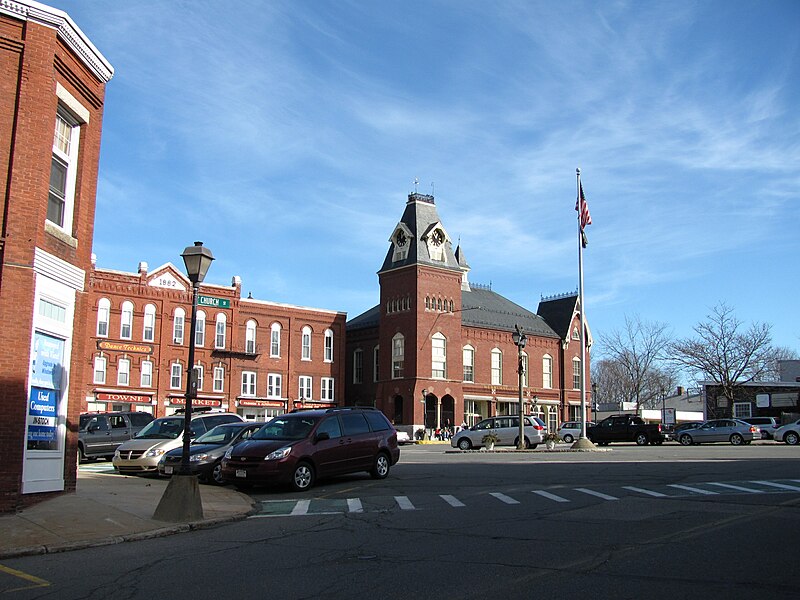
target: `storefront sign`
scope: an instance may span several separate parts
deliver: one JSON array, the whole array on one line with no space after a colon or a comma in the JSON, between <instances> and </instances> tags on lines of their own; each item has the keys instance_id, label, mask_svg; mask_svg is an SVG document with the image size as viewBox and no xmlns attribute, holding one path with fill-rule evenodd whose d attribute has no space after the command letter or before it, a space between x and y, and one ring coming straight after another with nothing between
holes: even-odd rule
<instances>
[{"instance_id":1,"label":"storefront sign","mask_svg":"<svg viewBox=\"0 0 800 600\"><path fill-rule=\"evenodd\" d=\"M37 442L52 442L56 441L57 409L57 399L58 391L56 390L33 387L30 393L28 411L28 441Z\"/></svg>"},{"instance_id":2,"label":"storefront sign","mask_svg":"<svg viewBox=\"0 0 800 600\"><path fill-rule=\"evenodd\" d=\"M257 400L249 399L242 399L237 401L237 406L242 407L270 407L283 408L284 403L280 401Z\"/></svg>"},{"instance_id":3,"label":"storefront sign","mask_svg":"<svg viewBox=\"0 0 800 600\"><path fill-rule=\"evenodd\" d=\"M214 399L208 399L196 398L192 400L192 405L195 406L220 407L223 401ZM185 398L181 397L174 397L169 399L171 405L185 405Z\"/></svg>"},{"instance_id":4,"label":"storefront sign","mask_svg":"<svg viewBox=\"0 0 800 600\"><path fill-rule=\"evenodd\" d=\"M224 299L209 296L199 295L197 296L198 306L204 306L218 308L230 308L230 300Z\"/></svg>"},{"instance_id":5,"label":"storefront sign","mask_svg":"<svg viewBox=\"0 0 800 600\"><path fill-rule=\"evenodd\" d=\"M97 392L96 397L97 401L127 403L145 403L150 404L152 399L148 396L130 394L116 393L107 393Z\"/></svg>"},{"instance_id":6,"label":"storefront sign","mask_svg":"<svg viewBox=\"0 0 800 600\"><path fill-rule=\"evenodd\" d=\"M31 376L31 386L53 389L58 390L60 386L63 367L64 340L36 331L34 339L34 353Z\"/></svg>"},{"instance_id":7,"label":"storefront sign","mask_svg":"<svg viewBox=\"0 0 800 600\"><path fill-rule=\"evenodd\" d=\"M153 346L148 344L139 344L122 342L106 341L97 341L97 347L99 350L149 354L153 354Z\"/></svg>"}]
</instances>

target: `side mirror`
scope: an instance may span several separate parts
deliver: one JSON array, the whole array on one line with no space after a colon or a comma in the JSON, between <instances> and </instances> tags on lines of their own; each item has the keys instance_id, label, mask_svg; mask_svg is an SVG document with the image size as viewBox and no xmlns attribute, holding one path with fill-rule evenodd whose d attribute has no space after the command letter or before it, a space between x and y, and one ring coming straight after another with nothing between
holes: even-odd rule
<instances>
[{"instance_id":1,"label":"side mirror","mask_svg":"<svg viewBox=\"0 0 800 600\"><path fill-rule=\"evenodd\" d=\"M319 432L315 437L315 443L326 440L330 440L330 434L327 432Z\"/></svg>"}]
</instances>

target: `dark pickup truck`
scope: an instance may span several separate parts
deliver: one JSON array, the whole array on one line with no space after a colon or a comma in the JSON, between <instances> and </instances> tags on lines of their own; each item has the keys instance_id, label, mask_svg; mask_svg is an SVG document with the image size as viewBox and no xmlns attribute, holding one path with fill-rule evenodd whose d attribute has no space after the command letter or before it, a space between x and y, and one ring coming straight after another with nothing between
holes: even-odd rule
<instances>
[{"instance_id":1,"label":"dark pickup truck","mask_svg":"<svg viewBox=\"0 0 800 600\"><path fill-rule=\"evenodd\" d=\"M641 417L633 415L614 415L606 418L595 425L587 428L587 436L589 440L600 445L605 445L611 442L635 442L639 445L653 444L658 445L662 444L665 439L660 424L646 424Z\"/></svg>"}]
</instances>

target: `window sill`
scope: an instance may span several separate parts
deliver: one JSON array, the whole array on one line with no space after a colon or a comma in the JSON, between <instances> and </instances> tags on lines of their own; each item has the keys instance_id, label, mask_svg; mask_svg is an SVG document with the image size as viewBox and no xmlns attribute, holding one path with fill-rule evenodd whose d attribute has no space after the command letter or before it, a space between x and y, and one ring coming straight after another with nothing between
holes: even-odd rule
<instances>
[{"instance_id":1,"label":"window sill","mask_svg":"<svg viewBox=\"0 0 800 600\"><path fill-rule=\"evenodd\" d=\"M45 220L45 232L55 237L64 243L75 249L78 247L78 240L50 221Z\"/></svg>"}]
</instances>

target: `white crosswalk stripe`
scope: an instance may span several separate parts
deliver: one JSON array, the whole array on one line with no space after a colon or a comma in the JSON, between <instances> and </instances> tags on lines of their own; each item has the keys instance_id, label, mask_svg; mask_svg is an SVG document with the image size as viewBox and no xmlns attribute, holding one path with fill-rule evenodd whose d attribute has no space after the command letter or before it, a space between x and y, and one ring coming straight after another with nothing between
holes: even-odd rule
<instances>
[{"instance_id":1,"label":"white crosswalk stripe","mask_svg":"<svg viewBox=\"0 0 800 600\"><path fill-rule=\"evenodd\" d=\"M415 506L411 502L408 497L404 496L395 496L394 498L401 510L415 510Z\"/></svg>"},{"instance_id":2,"label":"white crosswalk stripe","mask_svg":"<svg viewBox=\"0 0 800 600\"><path fill-rule=\"evenodd\" d=\"M599 492L585 488L575 488L575 490L583 493L597 497L602 499L611 501L619 499L616 497Z\"/></svg>"},{"instance_id":3,"label":"white crosswalk stripe","mask_svg":"<svg viewBox=\"0 0 800 600\"><path fill-rule=\"evenodd\" d=\"M752 483L774 487L787 490L796 491L800 492L800 487L784 484L766 481L752 481Z\"/></svg>"},{"instance_id":4,"label":"white crosswalk stripe","mask_svg":"<svg viewBox=\"0 0 800 600\"><path fill-rule=\"evenodd\" d=\"M440 495L440 497L452 507L465 507L465 504L460 501L452 495Z\"/></svg>"},{"instance_id":5,"label":"white crosswalk stripe","mask_svg":"<svg viewBox=\"0 0 800 600\"><path fill-rule=\"evenodd\" d=\"M490 495L507 504L518 504L520 502L504 494L497 492L491 492Z\"/></svg>"},{"instance_id":6,"label":"white crosswalk stripe","mask_svg":"<svg viewBox=\"0 0 800 600\"><path fill-rule=\"evenodd\" d=\"M295 516L299 515L303 515L307 514L310 504L310 500L298 500L291 512L291 515Z\"/></svg>"},{"instance_id":7,"label":"white crosswalk stripe","mask_svg":"<svg viewBox=\"0 0 800 600\"><path fill-rule=\"evenodd\" d=\"M348 512L355 513L359 513L363 512L363 507L360 499L356 498L348 498L347 500Z\"/></svg>"},{"instance_id":8,"label":"white crosswalk stripe","mask_svg":"<svg viewBox=\"0 0 800 600\"><path fill-rule=\"evenodd\" d=\"M554 494L541 490L533 490L533 493L554 501L561 503L565 503L570 502L570 500Z\"/></svg>"},{"instance_id":9,"label":"white crosswalk stripe","mask_svg":"<svg viewBox=\"0 0 800 600\"><path fill-rule=\"evenodd\" d=\"M660 492L632 486L623 486L623 489L627 489L627 490L647 495L658 498L668 497L668 495Z\"/></svg>"},{"instance_id":10,"label":"white crosswalk stripe","mask_svg":"<svg viewBox=\"0 0 800 600\"><path fill-rule=\"evenodd\" d=\"M746 492L753 493L764 493L763 490L758 490L735 485L731 484L715 482L709 482L705 485L712 485L729 489Z\"/></svg>"},{"instance_id":11,"label":"white crosswalk stripe","mask_svg":"<svg viewBox=\"0 0 800 600\"><path fill-rule=\"evenodd\" d=\"M711 491L689 486L678 484L668 484L669 488L670 487L704 495L718 495L718 492Z\"/></svg>"}]
</instances>

